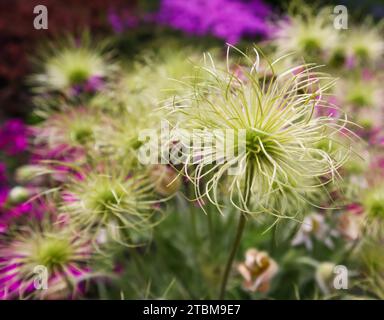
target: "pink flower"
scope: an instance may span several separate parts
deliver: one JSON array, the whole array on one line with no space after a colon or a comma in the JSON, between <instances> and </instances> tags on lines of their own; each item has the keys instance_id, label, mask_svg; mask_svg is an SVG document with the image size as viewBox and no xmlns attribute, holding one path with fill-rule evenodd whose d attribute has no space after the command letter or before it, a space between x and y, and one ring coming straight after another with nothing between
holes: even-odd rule
<instances>
[{"instance_id":1,"label":"pink flower","mask_svg":"<svg viewBox=\"0 0 384 320\"><path fill-rule=\"evenodd\" d=\"M267 292L270 287L270 283L273 278L277 273L279 268L277 264L266 252L260 251L254 248L251 248L246 251L245 257L245 261L239 264L237 268L238 272L242 275L244 279L243 286L246 290L253 292Z\"/></svg>"}]
</instances>

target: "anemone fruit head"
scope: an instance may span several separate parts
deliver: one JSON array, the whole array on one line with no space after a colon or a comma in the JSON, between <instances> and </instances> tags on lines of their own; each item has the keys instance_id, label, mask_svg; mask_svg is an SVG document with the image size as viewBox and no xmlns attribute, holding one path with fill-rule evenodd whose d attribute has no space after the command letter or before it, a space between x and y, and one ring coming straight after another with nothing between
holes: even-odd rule
<instances>
[{"instance_id":1,"label":"anemone fruit head","mask_svg":"<svg viewBox=\"0 0 384 320\"><path fill-rule=\"evenodd\" d=\"M80 228L90 231L95 235L94 240L102 232L107 232L108 239L120 242L127 243L131 234L150 229L154 224L152 219L157 208L158 202L154 196L153 185L146 176L137 174L133 175L113 169L109 170L90 170L90 172L84 172L80 177L75 177L64 187L62 192L63 200L62 211L68 214L71 224Z\"/></svg>"}]
</instances>

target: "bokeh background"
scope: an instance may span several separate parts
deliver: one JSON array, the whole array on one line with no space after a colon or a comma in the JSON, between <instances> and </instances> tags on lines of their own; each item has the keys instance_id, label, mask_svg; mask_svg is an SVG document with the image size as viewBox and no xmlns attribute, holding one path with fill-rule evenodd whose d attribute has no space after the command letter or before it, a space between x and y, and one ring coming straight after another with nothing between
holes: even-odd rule
<instances>
[{"instance_id":1,"label":"bokeh background","mask_svg":"<svg viewBox=\"0 0 384 320\"><path fill-rule=\"evenodd\" d=\"M74 39L80 39L87 32L96 43L101 39L107 39L114 59L128 68L127 77L133 88L138 81L146 94L158 94L161 80L157 80L170 69L179 77L178 71L189 71L182 55L189 50L219 52L223 53L227 42L245 50L254 44L264 46L270 39L270 25L278 21L286 21L291 14L288 1L255 0L33 0L0 0L0 234L5 233L7 225L1 220L9 215L21 216L32 209L24 203L30 186L19 188L20 177L30 169L29 165L54 154L37 155L29 143L42 133L43 139L50 135L50 126L65 131L65 127L51 110L46 119L35 112L40 106L29 77L39 72L45 62L44 57L36 64L35 58L45 51L49 44L58 44L68 35ZM243 299L266 298L276 299L359 298L384 298L384 256L383 252L384 198L382 180L384 176L384 141L382 73L383 55L373 50L372 65L362 65L344 58L340 64L335 50L331 60L329 54L304 57L319 63L336 63L325 70L342 79L334 92L337 104L346 104L346 110L362 128L355 132L364 143L356 147L368 163L357 165L352 161L342 174L345 178L341 187L350 193L345 200L335 189L329 191L342 199L342 208L334 215L326 210L308 209L306 222L313 228L307 231L296 224L282 225L268 233L263 232L272 224L268 217L259 223L251 224L244 237L236 262L244 270L232 274L229 297ZM223 220L212 205L206 204L209 218L200 212L200 204L187 205L179 196L174 198L167 208L169 215L154 232L151 244L134 250L119 249L115 257L97 261L112 277L91 283L89 288L80 288L86 298L118 299L123 298L216 298L218 282L234 231L234 214ZM352 34L359 23L369 18L378 50L383 42L382 26L378 27L384 17L384 2L379 0L339 0L341 1L302 2L310 7L345 5L348 9ZM355 280L352 292L333 292L330 283L334 265L346 263L350 266ZM49 30L34 30L33 25L33 7L44 4L48 10ZM1 266L7 259L0 257L0 299L4 293L1 286L9 280ZM260 259L266 264L251 270L243 260ZM362 215L369 217L373 229L364 229L360 224ZM191 191L189 184L182 180L175 190ZM76 111L72 114L75 119L84 111ZM99 91L97 80L91 91ZM40 98L49 100L51 96L42 94ZM140 93L134 97L141 104ZM278 265L279 272L269 269ZM257 282L257 290L249 289ZM188 220L182 213L189 212ZM366 240L372 234L378 237ZM73 173L63 170L62 175ZM262 254L252 248L264 250ZM331 116L338 117L336 111Z\"/></svg>"},{"instance_id":2,"label":"bokeh background","mask_svg":"<svg viewBox=\"0 0 384 320\"><path fill-rule=\"evenodd\" d=\"M25 77L31 70L30 59L39 45L45 41L59 37L66 33L78 33L85 29L91 30L93 35L112 36L118 34L121 52L127 55L127 59L144 46L154 46L170 37L176 37L179 41L206 43L219 45L224 42L214 38L196 37L177 31L173 28L166 28L161 24L151 22L151 15L156 14L161 6L161 1L155 0L109 0L80 1L72 0L65 1L57 0L2 0L0 4L0 41L1 45L0 86L0 115L2 119L9 117L26 117L32 109L31 101L28 97L28 91L25 86ZM335 5L342 4L347 6L350 14L356 17L370 15L378 19L384 17L384 6L381 0L369 0L365 1L351 0L342 0L338 1L322 1L317 3ZM38 4L46 5L49 12L49 30L35 30L32 23L34 18L33 9ZM279 13L284 12L288 5L287 1L263 1L270 5L274 12Z\"/></svg>"}]
</instances>

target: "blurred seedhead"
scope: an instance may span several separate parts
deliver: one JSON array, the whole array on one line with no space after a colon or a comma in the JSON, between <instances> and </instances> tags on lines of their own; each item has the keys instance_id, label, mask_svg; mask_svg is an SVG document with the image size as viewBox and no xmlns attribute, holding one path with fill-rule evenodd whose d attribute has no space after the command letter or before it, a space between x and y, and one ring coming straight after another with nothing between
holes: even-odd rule
<instances>
[{"instance_id":1,"label":"blurred seedhead","mask_svg":"<svg viewBox=\"0 0 384 320\"><path fill-rule=\"evenodd\" d=\"M102 127L102 129L97 137L95 145L95 157L104 157L127 164L132 168L133 166L142 167L141 163L138 160L138 151L145 141L141 134L149 130L153 130L156 134L162 115L158 110L147 110L139 108L136 112L131 112L126 109L120 111L119 115L114 117L110 116L108 119L108 123Z\"/></svg>"},{"instance_id":2,"label":"blurred seedhead","mask_svg":"<svg viewBox=\"0 0 384 320\"><path fill-rule=\"evenodd\" d=\"M357 256L362 263L362 272L360 281L357 286L368 296L371 297L373 296L378 299L384 299L384 272L383 274L384 266L384 254L382 242L382 237L381 240L367 233L364 240L358 249Z\"/></svg>"},{"instance_id":3,"label":"blurred seedhead","mask_svg":"<svg viewBox=\"0 0 384 320\"><path fill-rule=\"evenodd\" d=\"M81 153L85 156L94 150L99 138L103 136L104 128L109 126L111 120L107 117L99 112L84 107L78 108L74 108L71 106L64 106L60 112L53 113L45 121L40 123L33 127L35 137L32 143L34 147L34 153L41 156L44 160L57 160L59 155L63 159L72 157L74 153Z\"/></svg>"},{"instance_id":4,"label":"blurred seedhead","mask_svg":"<svg viewBox=\"0 0 384 320\"><path fill-rule=\"evenodd\" d=\"M332 18L332 8L328 7L320 8L316 5L310 6L300 1L294 1L288 10L288 16L278 21L273 28L274 30L271 36L271 44L275 49L278 56L294 52L297 54L291 58L304 57L306 61L313 62L320 62L326 60L332 51L337 47L339 40L339 32L334 28Z\"/></svg>"},{"instance_id":5,"label":"blurred seedhead","mask_svg":"<svg viewBox=\"0 0 384 320\"><path fill-rule=\"evenodd\" d=\"M114 241L121 244L133 244L134 234L147 232L160 221L161 216L160 204L161 200L156 196L153 185L148 176L136 170L130 172L124 168L120 168L115 164L100 165L96 168L80 169L78 176L72 178L61 188L62 199L61 212L68 215L71 225L82 232L91 233L94 244L101 247L105 242Z\"/></svg>"},{"instance_id":6,"label":"blurred seedhead","mask_svg":"<svg viewBox=\"0 0 384 320\"><path fill-rule=\"evenodd\" d=\"M384 238L383 228L384 224L384 186L383 181L384 173L382 163L382 157L372 159L369 167L366 173L367 185L360 193L356 199L360 206L360 210L364 218L364 227L366 238L375 241L381 242ZM375 156L374 151L370 155ZM379 153L380 157L381 153Z\"/></svg>"},{"instance_id":7,"label":"blurred seedhead","mask_svg":"<svg viewBox=\"0 0 384 320\"><path fill-rule=\"evenodd\" d=\"M30 217L23 225L14 224L7 232L0 235L0 280L2 284L0 291L1 298L10 299L14 298L29 299L64 299L73 298L84 293L85 281L97 275L90 268L95 252L91 245L89 235L83 234L81 238L56 216L47 205L43 216L39 218Z\"/></svg>"},{"instance_id":8,"label":"blurred seedhead","mask_svg":"<svg viewBox=\"0 0 384 320\"><path fill-rule=\"evenodd\" d=\"M371 19L367 18L363 23L356 23L348 24L348 28L344 30L339 30L334 27L334 16L332 7L321 7L317 4L308 5L300 1L293 1L289 7L287 16L283 18L274 25L270 43L278 55L294 52L296 55L292 56L292 61L298 61L297 58L300 57L310 62L325 63L331 67L339 69L345 67L348 69L359 68L375 68L380 66L384 51L383 22L375 23Z\"/></svg>"},{"instance_id":9,"label":"blurred seedhead","mask_svg":"<svg viewBox=\"0 0 384 320\"><path fill-rule=\"evenodd\" d=\"M370 67L372 68L379 67L382 62L384 51L384 39L383 35L384 29L384 19L378 23L374 23L371 19L367 19L363 23L352 25L347 31L341 41L343 48L344 54L346 58L347 66L352 67L361 67L365 68Z\"/></svg>"},{"instance_id":10,"label":"blurred seedhead","mask_svg":"<svg viewBox=\"0 0 384 320\"><path fill-rule=\"evenodd\" d=\"M196 63L200 60L201 54L199 50L191 47L182 47L170 44L170 45L165 44L157 50L143 50L132 63L127 63L119 73L119 77L117 81L108 84L105 93L113 99L120 108L127 109L129 113L146 112L150 112L154 109L163 105L165 101L175 99L175 97L185 93L187 89L186 83L190 85L196 82L195 67Z\"/></svg>"},{"instance_id":11,"label":"blurred seedhead","mask_svg":"<svg viewBox=\"0 0 384 320\"><path fill-rule=\"evenodd\" d=\"M77 98L84 94L93 94L103 88L106 82L113 79L118 68L112 56L112 52L108 48L108 43L106 40L102 41L92 41L88 32L85 32L77 38L69 36L60 41L49 43L45 46L41 48L39 53L33 60L36 65L37 72L31 76L29 80L35 93L46 96L49 95L62 97L72 100Z\"/></svg>"},{"instance_id":12,"label":"blurred seedhead","mask_svg":"<svg viewBox=\"0 0 384 320\"><path fill-rule=\"evenodd\" d=\"M337 98L339 104L343 106L343 109L351 115L353 121L354 121L361 127L354 129L358 134L364 136L364 132L368 132L380 128L384 118L383 109L383 102L384 92L381 87L382 76L373 74L371 71L365 70L347 79L340 79L334 89L336 100Z\"/></svg>"},{"instance_id":13,"label":"blurred seedhead","mask_svg":"<svg viewBox=\"0 0 384 320\"><path fill-rule=\"evenodd\" d=\"M384 218L384 184L380 183L372 187L367 190L366 191L363 196L363 206L366 212L371 218L375 218L381 220Z\"/></svg>"}]
</instances>

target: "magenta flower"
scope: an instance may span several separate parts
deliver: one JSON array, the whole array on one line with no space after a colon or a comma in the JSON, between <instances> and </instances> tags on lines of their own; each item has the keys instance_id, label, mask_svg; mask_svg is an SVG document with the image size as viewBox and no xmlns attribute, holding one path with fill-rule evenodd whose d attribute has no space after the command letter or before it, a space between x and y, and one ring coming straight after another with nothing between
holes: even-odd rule
<instances>
[{"instance_id":1,"label":"magenta flower","mask_svg":"<svg viewBox=\"0 0 384 320\"><path fill-rule=\"evenodd\" d=\"M17 219L25 216L29 219L41 219L48 210L47 204L41 200L37 199L33 201L26 201L13 205L9 203L9 190L2 194L0 191L0 234L6 232L8 229L8 227L16 223Z\"/></svg>"},{"instance_id":2,"label":"magenta flower","mask_svg":"<svg viewBox=\"0 0 384 320\"><path fill-rule=\"evenodd\" d=\"M84 86L84 90L87 92L93 93L102 90L104 87L105 83L103 78L99 76L91 76L87 81Z\"/></svg>"},{"instance_id":3,"label":"magenta flower","mask_svg":"<svg viewBox=\"0 0 384 320\"><path fill-rule=\"evenodd\" d=\"M4 207L5 205L8 197L9 189L7 185L6 173L6 169L5 164L1 163L0 164L0 234L4 232L7 228L7 224L4 220L4 213L3 215Z\"/></svg>"},{"instance_id":4,"label":"magenta flower","mask_svg":"<svg viewBox=\"0 0 384 320\"><path fill-rule=\"evenodd\" d=\"M93 94L99 91L104 88L105 82L105 80L100 76L95 75L90 77L83 83L79 84L74 84L70 89L70 95L73 96L77 96L83 93L88 93Z\"/></svg>"},{"instance_id":5,"label":"magenta flower","mask_svg":"<svg viewBox=\"0 0 384 320\"><path fill-rule=\"evenodd\" d=\"M3 211L3 206L7 198L7 192L4 190L0 190L0 234L4 233L8 228L8 222L6 217L2 211Z\"/></svg>"},{"instance_id":6,"label":"magenta flower","mask_svg":"<svg viewBox=\"0 0 384 320\"><path fill-rule=\"evenodd\" d=\"M327 98L327 104L325 105L320 102L320 103L315 106L315 108L317 116L329 117L337 119L342 115L341 109L337 106L339 102L336 96L331 96Z\"/></svg>"},{"instance_id":7,"label":"magenta flower","mask_svg":"<svg viewBox=\"0 0 384 320\"><path fill-rule=\"evenodd\" d=\"M7 200L9 191L7 187L0 187L0 216L1 218L2 209Z\"/></svg>"},{"instance_id":8,"label":"magenta flower","mask_svg":"<svg viewBox=\"0 0 384 320\"><path fill-rule=\"evenodd\" d=\"M7 181L6 174L6 167L4 163L0 162L0 189L1 187L1 186L6 185Z\"/></svg>"},{"instance_id":9,"label":"magenta flower","mask_svg":"<svg viewBox=\"0 0 384 320\"><path fill-rule=\"evenodd\" d=\"M18 119L11 119L4 123L0 129L0 151L2 151L9 156L13 156L25 151L28 146L28 129L22 121Z\"/></svg>"}]
</instances>

